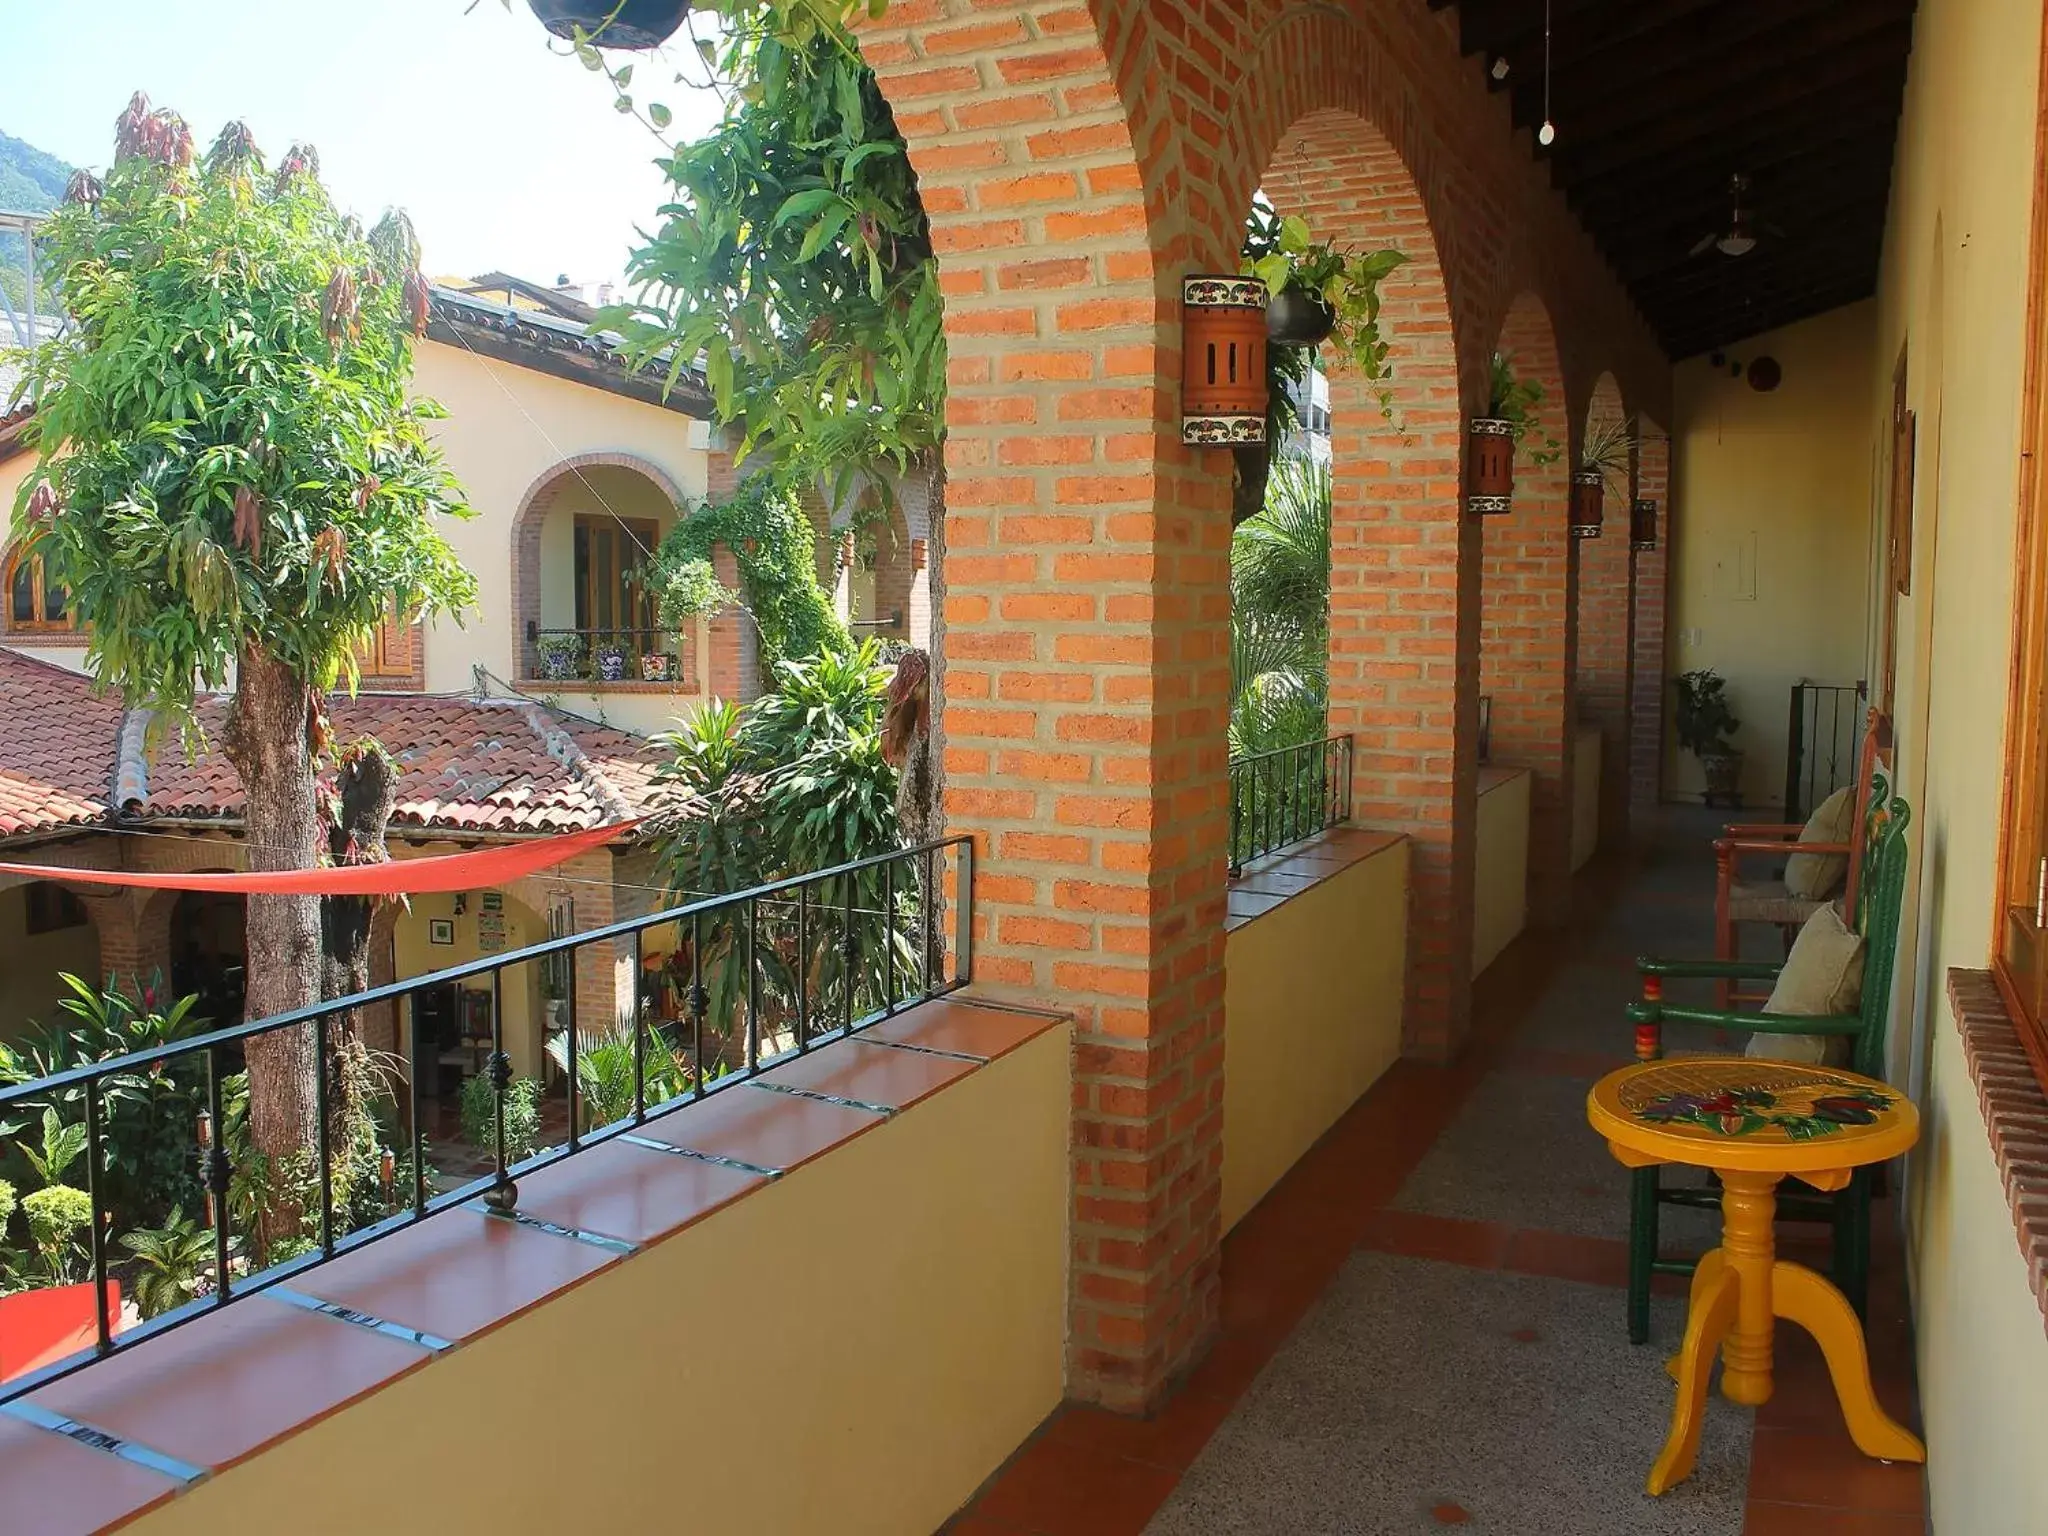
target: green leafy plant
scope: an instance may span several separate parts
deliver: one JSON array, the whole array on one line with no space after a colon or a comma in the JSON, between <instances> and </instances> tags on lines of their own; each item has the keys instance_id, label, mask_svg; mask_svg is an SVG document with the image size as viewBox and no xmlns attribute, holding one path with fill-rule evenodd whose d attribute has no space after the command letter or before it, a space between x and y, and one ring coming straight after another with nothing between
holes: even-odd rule
<instances>
[{"instance_id":1,"label":"green leafy plant","mask_svg":"<svg viewBox=\"0 0 2048 1536\"><path fill-rule=\"evenodd\" d=\"M69 1168L86 1150L88 1138L87 1126L82 1122L62 1122L53 1108L46 1107L41 1117L41 1147L22 1142L19 1149L45 1187L61 1185Z\"/></svg>"},{"instance_id":2,"label":"green leafy plant","mask_svg":"<svg viewBox=\"0 0 2048 1536\"><path fill-rule=\"evenodd\" d=\"M1626 497L1629 489L1629 473L1638 441L1633 418L1600 416L1589 420L1583 433L1578 462L1580 470L1599 473L1608 492L1618 498Z\"/></svg>"},{"instance_id":3,"label":"green leafy plant","mask_svg":"<svg viewBox=\"0 0 2048 1536\"><path fill-rule=\"evenodd\" d=\"M575 676L583 657L583 640L581 636L569 634L541 635L535 642L542 677L553 679L563 679Z\"/></svg>"},{"instance_id":4,"label":"green leafy plant","mask_svg":"<svg viewBox=\"0 0 2048 1536\"><path fill-rule=\"evenodd\" d=\"M138 94L118 121L114 161L103 179L81 173L40 237L74 327L28 355L23 386L39 399L24 436L41 452L15 503L25 545L66 590L87 637L87 664L103 684L190 727L199 688L235 690L221 746L245 785L248 864L257 871L311 868L323 843L315 790L324 693L358 678L358 655L394 610L407 618L468 607L477 585L436 528L439 515L468 512L428 433L441 410L409 393L413 339L424 332L430 296L410 222L393 212L367 234L327 196L312 150L296 146L270 172L245 125L228 123L202 158L184 121ZM248 1013L273 1016L319 996L318 897L263 894L247 902ZM314 1073L301 1031L249 1039L256 1144L274 1158L311 1144Z\"/></svg>"},{"instance_id":5,"label":"green leafy plant","mask_svg":"<svg viewBox=\"0 0 2048 1536\"><path fill-rule=\"evenodd\" d=\"M161 1228L132 1230L119 1237L119 1243L133 1255L128 1289L143 1319L150 1319L210 1291L214 1256L213 1234L185 1215L181 1207L174 1207Z\"/></svg>"},{"instance_id":6,"label":"green leafy plant","mask_svg":"<svg viewBox=\"0 0 2048 1536\"><path fill-rule=\"evenodd\" d=\"M1289 289L1315 295L1334 316L1333 341L1375 389L1384 415L1393 418L1391 394L1383 382L1389 375L1389 345L1380 328L1380 283L1410 258L1394 247L1363 253L1316 240L1305 218L1275 215L1269 207L1255 206L1242 255L1243 271L1260 278L1274 297Z\"/></svg>"},{"instance_id":7,"label":"green leafy plant","mask_svg":"<svg viewBox=\"0 0 2048 1536\"><path fill-rule=\"evenodd\" d=\"M1332 493L1331 468L1304 457L1290 456L1275 464L1263 509L1234 530L1231 561L1233 694L1229 737L1234 756L1321 739L1326 730L1329 567Z\"/></svg>"},{"instance_id":8,"label":"green leafy plant","mask_svg":"<svg viewBox=\"0 0 2048 1536\"><path fill-rule=\"evenodd\" d=\"M1734 749L1729 739L1741 727L1725 697L1725 681L1713 668L1689 670L1672 679L1677 701L1674 717L1674 728L1682 747L1696 756L1725 755Z\"/></svg>"},{"instance_id":9,"label":"green leafy plant","mask_svg":"<svg viewBox=\"0 0 2048 1536\"><path fill-rule=\"evenodd\" d=\"M1544 395L1541 385L1533 380L1520 378L1514 371L1510 355L1497 352L1492 355L1489 376L1489 392L1485 416L1509 422L1511 438L1520 446L1538 427L1538 414ZM1530 461L1538 467L1556 462L1562 454L1562 445L1546 432L1529 453Z\"/></svg>"},{"instance_id":10,"label":"green leafy plant","mask_svg":"<svg viewBox=\"0 0 2048 1536\"><path fill-rule=\"evenodd\" d=\"M516 1078L507 1087L504 1099L505 1154L508 1164L526 1159L539 1149L541 1084L530 1078ZM465 1081L459 1101L462 1138L473 1147L494 1150L496 1145L496 1095L487 1074L477 1074Z\"/></svg>"},{"instance_id":11,"label":"green leafy plant","mask_svg":"<svg viewBox=\"0 0 2048 1536\"><path fill-rule=\"evenodd\" d=\"M72 1281L79 1252L78 1234L89 1229L92 1218L92 1202L86 1191L55 1183L23 1197L20 1203L33 1245L51 1282L64 1285Z\"/></svg>"},{"instance_id":12,"label":"green leafy plant","mask_svg":"<svg viewBox=\"0 0 2048 1536\"><path fill-rule=\"evenodd\" d=\"M632 1038L628 1033L579 1044L576 1060L580 1130L594 1130L626 1118L635 1111L635 1065ZM690 1091L693 1080L686 1065L657 1031L649 1030L642 1051L641 1073L646 1104L655 1105ZM565 1073L569 1067L566 1035L549 1040L546 1051Z\"/></svg>"},{"instance_id":13,"label":"green leafy plant","mask_svg":"<svg viewBox=\"0 0 2048 1536\"><path fill-rule=\"evenodd\" d=\"M817 579L815 557L816 532L798 500L790 479L776 473L751 474L724 503L708 503L676 521L642 568L663 624L674 628L740 599L718 580L710 565L713 546L725 545L734 555L744 593L744 605L755 622L767 660L805 658L823 651L847 649L851 638Z\"/></svg>"}]
</instances>

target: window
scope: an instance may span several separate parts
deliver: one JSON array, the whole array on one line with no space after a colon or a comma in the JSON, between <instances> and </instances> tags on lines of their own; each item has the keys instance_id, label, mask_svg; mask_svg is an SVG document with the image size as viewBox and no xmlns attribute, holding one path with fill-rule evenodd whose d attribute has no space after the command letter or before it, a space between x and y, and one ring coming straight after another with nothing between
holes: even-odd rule
<instances>
[{"instance_id":1,"label":"window","mask_svg":"<svg viewBox=\"0 0 2048 1536\"><path fill-rule=\"evenodd\" d=\"M30 937L87 925L88 916L80 899L61 886L45 881L38 881L24 887L25 909L24 932Z\"/></svg>"},{"instance_id":2,"label":"window","mask_svg":"<svg viewBox=\"0 0 2048 1536\"><path fill-rule=\"evenodd\" d=\"M363 648L358 657L362 679L393 682L413 682L418 674L420 636L415 625L407 622L393 605L372 639Z\"/></svg>"},{"instance_id":3,"label":"window","mask_svg":"<svg viewBox=\"0 0 2048 1536\"><path fill-rule=\"evenodd\" d=\"M1992 970L2043 1087L2048 1092L2048 463L2048 263L2048 197L2037 197L2030 349L2023 402L2023 462L2016 547L2012 660L2007 717L2004 813L2001 828L2000 885Z\"/></svg>"},{"instance_id":4,"label":"window","mask_svg":"<svg viewBox=\"0 0 2048 1536\"><path fill-rule=\"evenodd\" d=\"M14 632L72 632L78 627L69 607L68 594L63 587L46 581L41 557L17 553L9 561L7 572L8 595L7 628Z\"/></svg>"},{"instance_id":5,"label":"window","mask_svg":"<svg viewBox=\"0 0 2048 1536\"><path fill-rule=\"evenodd\" d=\"M575 627L584 632L651 631L654 627L653 599L638 580L639 567L656 546L658 535L653 521L581 514L575 519L574 538L576 608Z\"/></svg>"}]
</instances>

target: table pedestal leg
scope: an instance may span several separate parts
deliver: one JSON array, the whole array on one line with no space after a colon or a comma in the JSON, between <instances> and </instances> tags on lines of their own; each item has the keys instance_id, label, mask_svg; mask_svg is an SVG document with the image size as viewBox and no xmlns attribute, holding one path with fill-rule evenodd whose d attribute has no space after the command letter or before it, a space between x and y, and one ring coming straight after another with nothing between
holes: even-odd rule
<instances>
[{"instance_id":1,"label":"table pedestal leg","mask_svg":"<svg viewBox=\"0 0 2048 1536\"><path fill-rule=\"evenodd\" d=\"M1774 1328L1771 1281L1775 1255L1774 1238L1775 1190L1780 1174L1721 1171L1723 1194L1723 1226L1722 1251L1729 1269L1739 1277L1740 1289L1736 1318L1724 1346L1721 1392L1730 1402L1757 1407L1768 1401L1772 1392L1772 1352Z\"/></svg>"},{"instance_id":2,"label":"table pedestal leg","mask_svg":"<svg viewBox=\"0 0 2048 1536\"><path fill-rule=\"evenodd\" d=\"M1696 1265L1690 1284L1687 1313L1688 1319L1702 1308L1702 1299L1710 1292L1726 1269L1726 1258L1720 1249L1716 1248L1703 1255ZM1683 1351L1670 1356L1666 1363L1667 1374L1674 1380L1679 1380L1683 1358ZM1710 1355L1705 1363L1711 1368L1714 1358Z\"/></svg>"},{"instance_id":3,"label":"table pedestal leg","mask_svg":"<svg viewBox=\"0 0 2048 1536\"><path fill-rule=\"evenodd\" d=\"M1820 1343L1851 1439L1868 1457L1922 1463L1927 1459L1923 1442L1884 1413L1874 1394L1862 1327L1846 1297L1823 1277L1804 1266L1781 1260L1772 1267L1774 1314L1805 1328Z\"/></svg>"},{"instance_id":4,"label":"table pedestal leg","mask_svg":"<svg viewBox=\"0 0 2048 1536\"><path fill-rule=\"evenodd\" d=\"M1677 1388L1673 1418L1667 1440L1647 1479L1647 1492L1658 1496L1690 1475L1696 1461L1707 1387L1715 1355L1736 1318L1740 1291L1739 1275L1723 1263L1713 1267L1703 1287L1696 1271L1685 1336L1674 1362Z\"/></svg>"}]
</instances>

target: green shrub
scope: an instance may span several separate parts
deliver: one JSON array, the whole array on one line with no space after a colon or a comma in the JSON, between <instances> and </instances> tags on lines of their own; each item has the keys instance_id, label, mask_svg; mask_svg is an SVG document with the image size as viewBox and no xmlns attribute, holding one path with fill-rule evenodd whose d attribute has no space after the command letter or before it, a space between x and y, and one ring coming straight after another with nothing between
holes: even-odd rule
<instances>
[{"instance_id":1,"label":"green shrub","mask_svg":"<svg viewBox=\"0 0 2048 1536\"><path fill-rule=\"evenodd\" d=\"M32 1239L52 1279L61 1283L70 1280L77 1235L89 1227L92 1219L92 1203L86 1191L59 1185L35 1191L20 1201Z\"/></svg>"},{"instance_id":2,"label":"green shrub","mask_svg":"<svg viewBox=\"0 0 2048 1536\"><path fill-rule=\"evenodd\" d=\"M538 1148L540 1124L540 1084L532 1078L519 1078L509 1083L504 1100L505 1156L509 1164L531 1156ZM487 1074L478 1074L465 1081L460 1100L461 1132L466 1143L481 1149L496 1148L496 1097Z\"/></svg>"}]
</instances>

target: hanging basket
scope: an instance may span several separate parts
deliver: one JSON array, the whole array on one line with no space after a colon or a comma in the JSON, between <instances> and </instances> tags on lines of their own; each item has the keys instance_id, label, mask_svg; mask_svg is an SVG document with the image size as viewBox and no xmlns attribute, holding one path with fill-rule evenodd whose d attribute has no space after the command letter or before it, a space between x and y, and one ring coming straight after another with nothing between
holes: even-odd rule
<instances>
[{"instance_id":1,"label":"hanging basket","mask_svg":"<svg viewBox=\"0 0 2048 1536\"><path fill-rule=\"evenodd\" d=\"M1467 510L1476 515L1501 515L1511 511L1514 476L1514 423L1500 418L1477 417L1468 422L1467 459L1468 463Z\"/></svg>"},{"instance_id":2,"label":"hanging basket","mask_svg":"<svg viewBox=\"0 0 2048 1536\"><path fill-rule=\"evenodd\" d=\"M1631 549L1638 552L1654 551L1658 544L1657 519L1657 502L1652 499L1637 499L1632 503L1630 525Z\"/></svg>"},{"instance_id":3,"label":"hanging basket","mask_svg":"<svg viewBox=\"0 0 2048 1536\"><path fill-rule=\"evenodd\" d=\"M1290 286L1268 302L1266 313L1266 333L1270 342L1291 346L1316 346L1327 340L1334 330L1336 319L1335 311L1321 294L1309 289Z\"/></svg>"},{"instance_id":4,"label":"hanging basket","mask_svg":"<svg viewBox=\"0 0 2048 1536\"><path fill-rule=\"evenodd\" d=\"M528 6L550 34L572 40L579 28L599 47L646 51L659 46L678 30L690 9L689 0L618 0L617 4L603 0L528 0Z\"/></svg>"},{"instance_id":5,"label":"hanging basket","mask_svg":"<svg viewBox=\"0 0 2048 1536\"><path fill-rule=\"evenodd\" d=\"M1596 539L1601 536L1604 514L1604 477L1601 471L1581 469L1572 473L1569 492L1569 533L1574 539Z\"/></svg>"},{"instance_id":6,"label":"hanging basket","mask_svg":"<svg viewBox=\"0 0 2048 1536\"><path fill-rule=\"evenodd\" d=\"M1221 447L1265 443L1268 399L1266 364L1266 286L1261 280L1224 274L1192 274L1183 278L1183 318L1182 441L1188 445Z\"/></svg>"}]
</instances>

